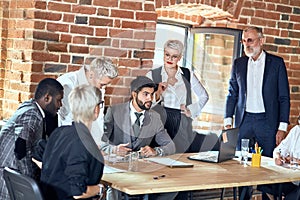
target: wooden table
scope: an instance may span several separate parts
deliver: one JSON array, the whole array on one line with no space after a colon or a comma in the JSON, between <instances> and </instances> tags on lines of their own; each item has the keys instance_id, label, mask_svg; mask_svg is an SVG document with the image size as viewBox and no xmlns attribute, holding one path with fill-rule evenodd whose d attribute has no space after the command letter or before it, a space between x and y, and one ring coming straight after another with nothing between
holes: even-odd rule
<instances>
[{"instance_id":1,"label":"wooden table","mask_svg":"<svg viewBox=\"0 0 300 200\"><path fill-rule=\"evenodd\" d=\"M295 170L289 169L269 164L273 162L271 158L263 157L262 160L262 166L258 168L249 166L245 167L236 160L231 160L216 164L190 160L186 157L193 154L177 154L168 157L170 157L177 160L194 164L194 166L190 168L172 168L164 166L147 161L143 161L139 162L139 172L129 172L108 174L104 174L102 180L111 186L111 187L131 195L155 193L159 193L179 191L187 191L222 188L232 188L240 186L251 186L263 184L288 182L300 180L300 170ZM118 163L111 166L123 169L127 169L128 165L127 163ZM156 179L152 177L164 175L166 176L162 178Z\"/></svg>"}]
</instances>

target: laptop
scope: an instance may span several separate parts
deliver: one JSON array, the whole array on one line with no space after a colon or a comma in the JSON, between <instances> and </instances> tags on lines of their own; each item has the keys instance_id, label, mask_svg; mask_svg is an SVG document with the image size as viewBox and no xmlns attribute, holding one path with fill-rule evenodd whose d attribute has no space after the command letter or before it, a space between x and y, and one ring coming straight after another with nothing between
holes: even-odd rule
<instances>
[{"instance_id":1,"label":"laptop","mask_svg":"<svg viewBox=\"0 0 300 200\"><path fill-rule=\"evenodd\" d=\"M189 156L188 158L192 160L196 160L200 161L218 163L234 158L235 156L236 147L238 139L238 135L239 129L237 128L231 128L233 129L222 130L212 150L208 151L200 152L195 155Z\"/></svg>"}]
</instances>

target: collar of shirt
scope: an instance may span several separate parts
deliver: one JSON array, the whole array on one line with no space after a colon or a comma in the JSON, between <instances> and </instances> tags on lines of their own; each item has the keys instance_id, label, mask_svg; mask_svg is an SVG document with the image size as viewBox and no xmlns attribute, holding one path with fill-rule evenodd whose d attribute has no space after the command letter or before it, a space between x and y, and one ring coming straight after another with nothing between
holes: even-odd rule
<instances>
[{"instance_id":1,"label":"collar of shirt","mask_svg":"<svg viewBox=\"0 0 300 200\"><path fill-rule=\"evenodd\" d=\"M89 83L86 76L84 67L83 67L79 69L77 75L77 79L79 84L81 85L85 84L89 84Z\"/></svg>"},{"instance_id":2,"label":"collar of shirt","mask_svg":"<svg viewBox=\"0 0 300 200\"><path fill-rule=\"evenodd\" d=\"M43 118L45 118L45 114L43 110L37 102L35 102L35 103L40 111L42 115Z\"/></svg>"},{"instance_id":3,"label":"collar of shirt","mask_svg":"<svg viewBox=\"0 0 300 200\"><path fill-rule=\"evenodd\" d=\"M166 82L168 78L168 75L165 69L165 67L162 67L161 73L162 77L162 82ZM177 80L178 79L182 77L181 76L183 73L180 67L178 67L177 71L175 76Z\"/></svg>"},{"instance_id":4,"label":"collar of shirt","mask_svg":"<svg viewBox=\"0 0 300 200\"><path fill-rule=\"evenodd\" d=\"M144 118L145 110L141 111L143 112L139 112L134 108L133 103L133 101L131 101L130 104L130 112L131 124L133 125L135 121L137 118L135 114L135 112L141 113L143 114L140 118L140 123L142 126Z\"/></svg>"},{"instance_id":5,"label":"collar of shirt","mask_svg":"<svg viewBox=\"0 0 300 200\"><path fill-rule=\"evenodd\" d=\"M255 61L254 61L252 57L249 58L249 61L253 62L260 62L265 61L266 54L265 51L262 51L257 60Z\"/></svg>"}]
</instances>

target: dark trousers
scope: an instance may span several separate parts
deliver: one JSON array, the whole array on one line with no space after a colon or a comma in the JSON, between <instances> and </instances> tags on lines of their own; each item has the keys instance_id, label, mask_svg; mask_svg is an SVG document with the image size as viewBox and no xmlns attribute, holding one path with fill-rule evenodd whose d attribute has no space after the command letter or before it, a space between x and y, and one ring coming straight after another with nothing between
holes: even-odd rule
<instances>
[{"instance_id":1,"label":"dark trousers","mask_svg":"<svg viewBox=\"0 0 300 200\"><path fill-rule=\"evenodd\" d=\"M237 146L237 149L240 150L241 146L241 139L245 138L250 139L250 142L249 147L253 149L256 141L263 151L262 155L270 157L274 156L273 155L273 151L276 145L276 136L277 130L272 129L268 124L267 121L265 113L249 113L245 112L244 118L239 128L239 138ZM239 190L239 195L245 195L243 199L246 200L252 199L252 194L253 190L252 187L240 187ZM267 199L266 195L263 193L262 199L264 200Z\"/></svg>"},{"instance_id":2,"label":"dark trousers","mask_svg":"<svg viewBox=\"0 0 300 200\"><path fill-rule=\"evenodd\" d=\"M252 149L256 141L257 142L259 146L263 149L263 151L262 155L270 157L272 157L274 148L276 147L276 137L277 129L275 130L270 127L268 125L265 113L261 113L257 114L249 113L245 112L244 118L239 128L239 138L237 147L239 151L240 149L240 143L242 138L247 138L251 141L249 145Z\"/></svg>"},{"instance_id":3,"label":"dark trousers","mask_svg":"<svg viewBox=\"0 0 300 200\"><path fill-rule=\"evenodd\" d=\"M281 195L285 196L285 199L289 199L298 200L300 196L297 196L300 191L299 190L299 186L296 185L291 182L289 182L285 183L271 184L261 185L257 188L264 193L267 193L272 195L277 198L280 196L279 191L281 192ZM270 198L266 198L264 199L268 199Z\"/></svg>"}]
</instances>

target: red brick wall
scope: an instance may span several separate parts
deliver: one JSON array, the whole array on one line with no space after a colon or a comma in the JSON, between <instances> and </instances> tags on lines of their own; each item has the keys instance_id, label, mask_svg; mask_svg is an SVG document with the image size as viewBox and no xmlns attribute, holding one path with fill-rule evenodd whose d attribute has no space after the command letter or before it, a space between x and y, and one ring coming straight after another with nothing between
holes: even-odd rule
<instances>
[{"instance_id":1,"label":"red brick wall","mask_svg":"<svg viewBox=\"0 0 300 200\"><path fill-rule=\"evenodd\" d=\"M129 93L128 83L138 74L144 74L152 65L152 59L154 55L155 41L155 31L157 16L155 12L155 1L133 0L98 0L94 1L88 0L39 1L31 0L3 0L0 12L3 17L1 21L1 75L0 80L1 116L7 118L15 111L19 103L29 98L38 82L45 77L56 77L65 72L76 70L81 67L84 62L88 63L92 57L105 56L112 58L119 67L119 78L114 82L113 86L108 88L108 94L113 94L114 98L107 98L106 103L122 102L128 97Z\"/></svg>"},{"instance_id":2,"label":"red brick wall","mask_svg":"<svg viewBox=\"0 0 300 200\"><path fill-rule=\"evenodd\" d=\"M242 29L248 25L253 25L262 27L266 38L265 49L269 52L280 56L284 58L287 67L289 79L291 96L291 113L290 115L291 127L297 123L296 117L300 114L300 7L299 0L248 0L237 0L222 4L218 3L224 1L202 0L199 2L215 7L216 4L226 12L230 13L233 17L232 19L224 20L209 20L206 18L202 23L197 25L192 23L200 18L190 18L190 23L195 27L205 27L209 26L216 27L233 28ZM174 1L169 2L163 1L162 9L158 13L159 17L166 18L166 13L168 14L170 19L175 21L182 22L187 20L187 15L191 14L185 11L186 15L182 15L181 9L176 6L175 12L164 12L164 10L169 10L168 7L163 7L169 5L175 5ZM209 119L211 116L203 116ZM156 3L160 8L161 4ZM202 12L205 14L207 9ZM193 7L193 5L188 5L189 7ZM189 0L193 3L196 1ZM181 2L188 3L182 0ZM183 5L182 8L186 9Z\"/></svg>"},{"instance_id":3,"label":"red brick wall","mask_svg":"<svg viewBox=\"0 0 300 200\"><path fill-rule=\"evenodd\" d=\"M15 110L19 103L29 98L33 91L38 81L45 77L56 77L63 73L78 69L84 62L88 62L91 58L102 55L111 57L119 67L120 76L108 89L107 104L124 101L128 97L129 91L128 85L132 78L139 74L143 74L151 67L154 54L155 42L155 30L157 19L156 8L161 8L180 2L175 0L63 0L59 1L27 0L1 0L0 15L1 38L0 93L0 114L5 118L9 117ZM220 8L232 15L232 19L212 21L204 19L203 23L197 26L206 26L230 28L242 28L250 24L263 27L266 38L265 48L270 52L282 56L285 60L288 70L291 92L291 121L295 124L295 117L299 114L300 104L300 71L299 67L300 59L300 9L299 0L231 0L227 1L215 0L182 0L183 3L200 3ZM185 18L184 14L178 16ZM188 19L193 21L193 17Z\"/></svg>"}]
</instances>

